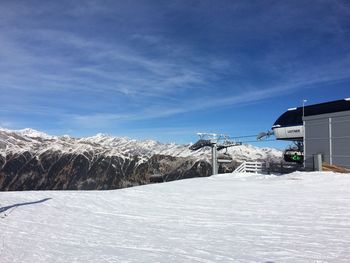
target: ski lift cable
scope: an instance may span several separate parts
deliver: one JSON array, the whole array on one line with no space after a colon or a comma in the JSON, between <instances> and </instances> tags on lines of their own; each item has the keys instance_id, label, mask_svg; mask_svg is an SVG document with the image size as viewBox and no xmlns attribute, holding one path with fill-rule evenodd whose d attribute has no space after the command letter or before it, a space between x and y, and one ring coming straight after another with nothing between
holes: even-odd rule
<instances>
[{"instance_id":1,"label":"ski lift cable","mask_svg":"<svg viewBox=\"0 0 350 263\"><path fill-rule=\"evenodd\" d=\"M277 141L273 139L269 139L271 140L254 140L246 141L242 141L242 143L249 143L254 142L254 143L258 142L262 143L260 142L268 142Z\"/></svg>"},{"instance_id":2,"label":"ski lift cable","mask_svg":"<svg viewBox=\"0 0 350 263\"><path fill-rule=\"evenodd\" d=\"M275 141L275 139L263 140L251 140L243 141L239 139L246 138L256 138L258 135L259 134L251 135L233 136L221 134L214 134L202 133L198 133L198 135L202 138L204 138L208 136L212 136L214 135L216 136L218 141L222 141L225 143L221 146L225 146L224 145L232 140L232 141L240 143L248 143L265 142L270 142Z\"/></svg>"},{"instance_id":3,"label":"ski lift cable","mask_svg":"<svg viewBox=\"0 0 350 263\"><path fill-rule=\"evenodd\" d=\"M242 136L230 136L230 138L244 138L255 137L258 135L246 135Z\"/></svg>"},{"instance_id":4,"label":"ski lift cable","mask_svg":"<svg viewBox=\"0 0 350 263\"><path fill-rule=\"evenodd\" d=\"M257 133L259 134L252 135L248 135L236 136L232 136L228 135L227 138L232 140L236 140L236 141L241 139L244 138L256 138L261 134ZM274 141L273 139L271 140L263 140L266 141ZM248 142L255 142L255 140L253 141L254 140L250 141ZM266 133L266 135L270 135L272 134Z\"/></svg>"}]
</instances>

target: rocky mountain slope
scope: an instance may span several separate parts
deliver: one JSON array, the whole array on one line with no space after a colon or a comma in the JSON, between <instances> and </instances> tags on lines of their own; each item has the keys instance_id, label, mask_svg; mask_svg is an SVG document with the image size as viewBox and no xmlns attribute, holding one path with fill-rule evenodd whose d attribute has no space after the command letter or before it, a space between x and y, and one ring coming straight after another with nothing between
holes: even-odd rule
<instances>
[{"instance_id":1,"label":"rocky mountain slope","mask_svg":"<svg viewBox=\"0 0 350 263\"><path fill-rule=\"evenodd\" d=\"M0 190L22 190L69 189L112 189L128 187L158 181L165 181L210 175L211 171L210 159L210 148L204 148L197 151L188 150L190 145L165 144L150 140L138 141L123 137L116 137L100 134L85 138L75 138L68 136L51 136L41 132L30 129L14 131L0 128ZM259 148L248 145L243 145L230 148L227 153L233 158L233 162L219 168L224 172L230 172L240 161L249 160L280 159L281 154L278 150L269 148Z\"/></svg>"}]
</instances>

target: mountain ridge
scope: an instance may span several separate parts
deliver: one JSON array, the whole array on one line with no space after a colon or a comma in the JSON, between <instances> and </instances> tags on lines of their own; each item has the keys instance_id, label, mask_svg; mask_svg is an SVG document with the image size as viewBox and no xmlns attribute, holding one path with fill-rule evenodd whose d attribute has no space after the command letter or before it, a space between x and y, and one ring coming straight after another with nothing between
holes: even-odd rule
<instances>
[{"instance_id":1,"label":"mountain ridge","mask_svg":"<svg viewBox=\"0 0 350 263\"><path fill-rule=\"evenodd\" d=\"M136 140L125 137L116 137L104 134L99 134L90 137L76 138L67 135L61 136L52 136L39 131L27 128L22 130L16 130L0 129L0 190L65 189L112 189L150 183L156 175L165 181L210 175L210 148L203 148L197 151L189 151L190 144L186 145L171 143L162 143L151 140ZM247 160L264 160L269 159L278 160L282 152L271 148L260 148L249 145L243 145L229 148L227 152L234 160L230 165L221 166L221 171L228 172L233 170L237 163Z\"/></svg>"}]
</instances>

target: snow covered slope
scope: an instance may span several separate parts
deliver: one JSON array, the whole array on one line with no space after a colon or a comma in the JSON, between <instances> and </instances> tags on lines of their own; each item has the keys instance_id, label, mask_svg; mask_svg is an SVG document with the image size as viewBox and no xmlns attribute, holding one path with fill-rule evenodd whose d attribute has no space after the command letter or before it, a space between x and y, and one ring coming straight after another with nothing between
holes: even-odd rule
<instances>
[{"instance_id":1,"label":"snow covered slope","mask_svg":"<svg viewBox=\"0 0 350 263\"><path fill-rule=\"evenodd\" d=\"M2 263L19 262L189 262L350 262L350 174L316 173L295 173L284 176L268 176L260 175L230 174L171 182L110 191L55 191L23 192L0 192L0 257Z\"/></svg>"}]
</instances>

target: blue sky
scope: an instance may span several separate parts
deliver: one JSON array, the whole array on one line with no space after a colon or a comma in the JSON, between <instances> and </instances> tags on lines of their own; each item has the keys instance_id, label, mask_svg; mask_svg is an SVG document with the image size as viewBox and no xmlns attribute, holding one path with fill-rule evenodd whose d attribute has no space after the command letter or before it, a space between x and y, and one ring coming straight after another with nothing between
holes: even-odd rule
<instances>
[{"instance_id":1,"label":"blue sky","mask_svg":"<svg viewBox=\"0 0 350 263\"><path fill-rule=\"evenodd\" d=\"M141 139L150 138L165 142L188 143L196 140L195 132L209 132L226 133L232 136L248 135L269 129L277 117L289 107L300 106L303 98L308 99L309 104L350 97L350 4L348 0L282 1L204 1L158 1L154 0L114 1L29 1L0 1L0 36L0 126L12 129L29 127L59 135L87 136L99 132ZM267 142L259 145L281 147L281 143Z\"/></svg>"}]
</instances>

